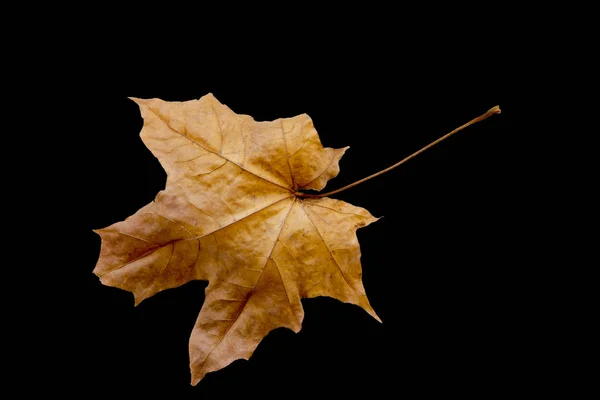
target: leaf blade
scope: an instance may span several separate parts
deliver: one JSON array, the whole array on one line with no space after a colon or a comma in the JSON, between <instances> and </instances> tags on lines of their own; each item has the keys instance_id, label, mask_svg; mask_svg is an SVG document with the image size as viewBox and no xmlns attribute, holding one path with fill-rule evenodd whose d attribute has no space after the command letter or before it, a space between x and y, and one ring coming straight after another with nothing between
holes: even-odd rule
<instances>
[{"instance_id":1,"label":"leaf blade","mask_svg":"<svg viewBox=\"0 0 600 400\"><path fill-rule=\"evenodd\" d=\"M235 114L209 94L200 99L186 102L166 102L159 99L133 99L140 107L145 122L140 134L143 141L161 163L167 173L167 186L153 201L125 220L96 231L102 238L100 257L94 271L103 284L131 291L137 304L163 290L176 287L195 279L208 280L205 301L192 331L189 344L192 385L197 384L208 373L222 368L239 358L248 359L265 336L273 329L286 327L296 332L300 330L304 314L301 298L328 296L361 307L379 321L366 296L361 278L360 251L355 231L377 220L367 210L329 198L309 199L296 197L296 190L300 188L320 190L339 173L339 161L347 148L335 149L323 147L310 118L306 114L259 123L246 115Z\"/></svg>"}]
</instances>

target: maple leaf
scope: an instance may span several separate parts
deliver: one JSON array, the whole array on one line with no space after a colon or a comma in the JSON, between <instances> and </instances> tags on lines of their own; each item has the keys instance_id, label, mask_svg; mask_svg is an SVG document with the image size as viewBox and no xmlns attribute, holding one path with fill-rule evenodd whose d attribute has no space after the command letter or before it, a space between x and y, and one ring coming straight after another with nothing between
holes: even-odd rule
<instances>
[{"instance_id":1,"label":"maple leaf","mask_svg":"<svg viewBox=\"0 0 600 400\"><path fill-rule=\"evenodd\" d=\"M166 186L153 201L125 220L96 231L102 238L100 257L94 271L103 284L131 291L137 304L163 290L176 287L193 280L208 280L204 303L191 334L189 346L192 384L197 384L207 373L221 369L237 359L248 359L263 338L273 329L286 327L296 332L300 331L304 313L300 299L327 296L359 306L379 321L366 296L361 277L360 250L355 230L378 220L366 210L332 198L311 198L298 191L307 189L320 190L339 172L339 161L346 149L323 148L312 122L307 114L260 123L249 116L236 114L209 94L200 99L186 102L168 102L157 99L132 99L139 105L144 122L140 136L167 172Z\"/></svg>"}]
</instances>

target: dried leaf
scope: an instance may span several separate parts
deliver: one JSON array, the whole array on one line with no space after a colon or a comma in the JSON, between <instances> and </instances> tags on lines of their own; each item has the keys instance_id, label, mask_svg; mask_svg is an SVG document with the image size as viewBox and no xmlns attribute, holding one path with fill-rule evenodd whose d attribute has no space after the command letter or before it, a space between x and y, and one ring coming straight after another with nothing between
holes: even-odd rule
<instances>
[{"instance_id":1,"label":"dried leaf","mask_svg":"<svg viewBox=\"0 0 600 400\"><path fill-rule=\"evenodd\" d=\"M209 372L219 370L237 359L248 359L262 339L274 328L286 327L296 332L300 331L304 313L300 299L327 296L360 306L379 321L366 296L361 278L360 250L355 231L377 220L367 210L330 198L302 198L297 191L307 189L321 190L339 171L338 163L346 149L323 148L310 118L305 115L265 122L254 121L250 116L236 114L209 94L198 100L183 102L167 102L157 99L133 99L139 106L145 122L140 136L168 173L166 187L153 201L125 220L96 231L102 238L100 257L94 272L104 284L133 292L136 305L160 291L179 286L192 280L209 280L205 300L191 335L189 347L192 384L196 384Z\"/></svg>"}]
</instances>

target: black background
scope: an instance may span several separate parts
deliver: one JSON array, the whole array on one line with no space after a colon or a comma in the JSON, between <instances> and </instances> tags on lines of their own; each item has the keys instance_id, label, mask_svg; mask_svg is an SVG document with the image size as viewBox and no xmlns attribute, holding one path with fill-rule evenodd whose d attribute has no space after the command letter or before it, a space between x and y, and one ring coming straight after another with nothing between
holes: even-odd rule
<instances>
[{"instance_id":1,"label":"black background","mask_svg":"<svg viewBox=\"0 0 600 400\"><path fill-rule=\"evenodd\" d=\"M69 285L61 295L62 311L69 316L59 353L67 362L58 368L64 387L74 380L84 393L131 394L140 397L165 393L174 398L233 397L255 395L276 399L291 394L307 397L350 396L364 390L373 394L510 394L531 376L530 336L527 332L535 305L525 294L530 277L515 260L514 249L519 247L513 213L520 191L511 171L520 139L514 125L518 92L512 81L514 59L506 45L483 23L479 34L416 43L388 26L367 34L357 27L326 37L302 38L283 44L237 35L232 43L221 37L225 50L217 54L199 45L159 49L149 32L134 35L118 48L97 44L70 68L87 71L70 100L82 125L80 149L64 170L65 185L74 193L68 206L77 234L71 240L74 254L67 270ZM196 99L210 92L234 111L265 120L309 114L325 147L351 146L340 162L341 172L324 190L339 188L393 164L432 141L499 104L503 112L470 127L389 173L334 196L385 218L357 232L362 252L363 280L370 302L384 323L378 323L358 307L327 298L304 300L305 317L300 334L278 328L263 340L249 361L238 361L205 377L195 388L189 385L188 338L203 301L206 282L194 282L160 293L134 307L131 293L102 285L92 272L99 254L100 238L91 231L124 219L149 202L165 187L165 173L138 136L143 123L137 106L127 96L178 101Z\"/></svg>"}]
</instances>

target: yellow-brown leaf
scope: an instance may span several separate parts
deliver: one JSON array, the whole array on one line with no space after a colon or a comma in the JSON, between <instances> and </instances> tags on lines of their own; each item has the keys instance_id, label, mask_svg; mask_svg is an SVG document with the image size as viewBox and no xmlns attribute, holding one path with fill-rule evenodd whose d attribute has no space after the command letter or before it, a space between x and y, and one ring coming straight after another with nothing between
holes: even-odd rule
<instances>
[{"instance_id":1,"label":"yellow-brown leaf","mask_svg":"<svg viewBox=\"0 0 600 400\"><path fill-rule=\"evenodd\" d=\"M329 296L361 307L379 321L366 296L361 278L360 250L355 231L377 220L367 210L330 198L308 199L296 195L300 189L321 190L339 171L339 161L346 149L323 148L310 118L306 115L260 123L245 115L237 115L209 94L198 100L183 102L167 102L157 99L132 99L139 105L144 121L141 138L167 171L167 186L153 201L125 220L96 231L103 238L100 256L94 272L104 284L132 291L136 304L163 290L176 287L192 280L209 280L205 301L191 335L189 348L192 384L197 384L207 373L221 369L237 359L248 359L262 339L272 330L282 326L299 332L303 318L302 298Z\"/></svg>"}]
</instances>

